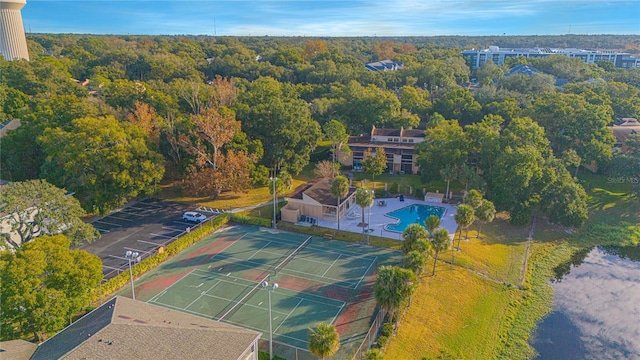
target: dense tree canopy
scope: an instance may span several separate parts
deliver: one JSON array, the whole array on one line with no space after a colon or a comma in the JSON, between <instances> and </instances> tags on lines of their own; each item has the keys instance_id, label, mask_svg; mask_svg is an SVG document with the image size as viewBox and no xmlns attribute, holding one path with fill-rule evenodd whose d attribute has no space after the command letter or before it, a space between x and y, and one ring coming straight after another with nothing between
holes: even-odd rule
<instances>
[{"instance_id":1,"label":"dense tree canopy","mask_svg":"<svg viewBox=\"0 0 640 360\"><path fill-rule=\"evenodd\" d=\"M88 306L93 291L102 279L102 264L99 258L83 250L69 250L71 240L63 235L55 236L42 236L26 244L14 253L0 252L0 314L2 327L0 332L3 340L32 335L39 341L44 340L48 334L59 330L70 323L74 315Z\"/></svg>"}]
</instances>

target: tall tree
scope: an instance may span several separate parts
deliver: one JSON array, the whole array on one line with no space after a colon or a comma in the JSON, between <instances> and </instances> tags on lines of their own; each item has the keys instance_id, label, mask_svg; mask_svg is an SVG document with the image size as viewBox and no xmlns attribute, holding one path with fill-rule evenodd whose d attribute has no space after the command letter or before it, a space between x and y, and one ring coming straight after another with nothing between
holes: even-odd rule
<instances>
[{"instance_id":1,"label":"tall tree","mask_svg":"<svg viewBox=\"0 0 640 360\"><path fill-rule=\"evenodd\" d=\"M102 265L99 258L83 250L69 250L71 240L62 235L40 237L18 249L14 254L6 252L0 254L0 313L3 330L18 327L14 334L2 332L2 337L11 336L26 336L32 334L40 341L44 340L48 333L58 331L71 321L73 315L89 305L93 289L97 287L102 279Z\"/></svg>"},{"instance_id":2,"label":"tall tree","mask_svg":"<svg viewBox=\"0 0 640 360\"><path fill-rule=\"evenodd\" d=\"M191 135L195 142L190 141L190 139L183 135L182 143L190 151L196 154L199 163L207 163L215 170L217 166L218 153L221 148L232 140L236 133L240 131L241 126L240 122L235 119L235 114L227 108L223 107L221 108L210 108L202 109L200 113L192 116L192 120L194 127ZM208 153L210 148L211 154Z\"/></svg>"},{"instance_id":3,"label":"tall tree","mask_svg":"<svg viewBox=\"0 0 640 360\"><path fill-rule=\"evenodd\" d=\"M330 191L333 196L336 196L337 200L336 215L337 223L337 227L340 231L340 206L342 198L348 194L349 190L349 181L344 175L339 175L334 178L332 182Z\"/></svg>"},{"instance_id":4,"label":"tall tree","mask_svg":"<svg viewBox=\"0 0 640 360\"><path fill-rule=\"evenodd\" d=\"M328 356L332 356L339 350L340 344L340 340L339 335L335 326L324 323L317 323L314 328L310 328L309 331L308 348L311 353L323 359Z\"/></svg>"},{"instance_id":5,"label":"tall tree","mask_svg":"<svg viewBox=\"0 0 640 360\"><path fill-rule=\"evenodd\" d=\"M445 195L445 199L450 199L451 197L449 191L450 182L456 179L458 174L458 168L453 165L446 165L444 168L440 169L440 175L443 180L447 183L446 191Z\"/></svg>"},{"instance_id":6,"label":"tall tree","mask_svg":"<svg viewBox=\"0 0 640 360\"><path fill-rule=\"evenodd\" d=\"M434 232L440 225L441 219L436 215L430 215L425 221L425 226L426 224L428 231L429 229L429 235L432 236Z\"/></svg>"},{"instance_id":7,"label":"tall tree","mask_svg":"<svg viewBox=\"0 0 640 360\"><path fill-rule=\"evenodd\" d=\"M538 122L544 129L554 153L558 157L570 149L574 149L584 163L603 162L610 160L612 155L612 147L615 141L612 131L608 126L613 121L613 113L611 107L607 105L598 105L589 103L584 97L574 94L548 93L541 96L524 112Z\"/></svg>"},{"instance_id":8,"label":"tall tree","mask_svg":"<svg viewBox=\"0 0 640 360\"><path fill-rule=\"evenodd\" d=\"M363 230L362 232L363 240L361 241L365 242L365 213L364 209L372 205L373 201L373 194L370 190L363 187L359 187L356 191L355 196L355 200L357 205L361 207L362 211L361 216L361 222ZM367 227L371 225L369 223Z\"/></svg>"},{"instance_id":9,"label":"tall tree","mask_svg":"<svg viewBox=\"0 0 640 360\"><path fill-rule=\"evenodd\" d=\"M460 242L462 235L462 230L467 229L473 222L475 218L474 211L473 207L466 204L462 204L457 207L456 212L454 218L459 230L458 243L458 251L460 248Z\"/></svg>"},{"instance_id":10,"label":"tall tree","mask_svg":"<svg viewBox=\"0 0 640 360\"><path fill-rule=\"evenodd\" d=\"M430 240L432 245L433 250L434 262L433 266L432 275L435 275L435 271L438 258L440 252L445 251L449 248L449 245L451 241L448 231L445 229L442 228L435 230Z\"/></svg>"},{"instance_id":11,"label":"tall tree","mask_svg":"<svg viewBox=\"0 0 640 360\"><path fill-rule=\"evenodd\" d=\"M407 303L417 287L417 280L416 276L411 270L393 266L381 266L378 270L378 274L374 286L374 295L379 306L389 312L389 317L393 322L397 324L397 314L402 305Z\"/></svg>"},{"instance_id":12,"label":"tall tree","mask_svg":"<svg viewBox=\"0 0 640 360\"><path fill-rule=\"evenodd\" d=\"M311 152L316 146L321 134L321 129L319 124L311 118L310 110L306 102L299 98L297 90L293 88L293 85L281 83L271 77L262 77L248 85L246 90L239 95L239 101L233 106L237 111L237 118L241 120L243 129L249 137L261 140L265 151L262 161L264 165L278 172L283 168L295 175L299 173L309 162Z\"/></svg>"},{"instance_id":13,"label":"tall tree","mask_svg":"<svg viewBox=\"0 0 640 360\"><path fill-rule=\"evenodd\" d=\"M152 193L164 174L164 162L162 156L147 147L144 135L138 128L121 124L112 116L101 118L82 118L73 120L69 131L59 128L46 130L38 140L47 155L42 173L49 182L74 192L85 209L90 212L97 211L103 214L109 212L113 208L121 205L131 198L139 195Z\"/></svg>"},{"instance_id":14,"label":"tall tree","mask_svg":"<svg viewBox=\"0 0 640 360\"><path fill-rule=\"evenodd\" d=\"M363 155L362 165L365 172L372 176L372 189L375 189L375 176L380 175L384 172L387 167L387 159L386 154L384 149L380 147L381 148L376 148L376 152L372 152L368 148Z\"/></svg>"},{"instance_id":15,"label":"tall tree","mask_svg":"<svg viewBox=\"0 0 640 360\"><path fill-rule=\"evenodd\" d=\"M469 142L461 126L454 120L447 120L443 121L439 121L432 127L425 129L425 140L417 144L415 148L417 155L417 161L422 171L421 177L423 181L430 181L435 180L441 177L440 170L447 166L456 167L462 166L468 158L468 148Z\"/></svg>"},{"instance_id":16,"label":"tall tree","mask_svg":"<svg viewBox=\"0 0 640 360\"><path fill-rule=\"evenodd\" d=\"M132 112L126 117L130 122L143 130L147 138L147 145L154 150L159 150L160 132L161 124L154 108L145 103L136 101Z\"/></svg>"},{"instance_id":17,"label":"tall tree","mask_svg":"<svg viewBox=\"0 0 640 360\"><path fill-rule=\"evenodd\" d=\"M332 161L335 165L337 154L344 153L345 155L349 155L350 149L346 144L349 137L343 124L336 120L331 120L324 125L323 129L327 138L331 142L332 148Z\"/></svg>"},{"instance_id":18,"label":"tall tree","mask_svg":"<svg viewBox=\"0 0 640 360\"><path fill-rule=\"evenodd\" d=\"M412 251L418 251L422 253L428 250L428 246L427 239L429 234L425 228L419 224L415 223L409 225L402 233L403 240L401 248L402 251L405 255Z\"/></svg>"},{"instance_id":19,"label":"tall tree","mask_svg":"<svg viewBox=\"0 0 640 360\"><path fill-rule=\"evenodd\" d=\"M81 218L86 214L77 199L63 190L43 180L31 180L22 182L12 182L0 188L0 208L7 216L4 220L11 226L11 231L17 233L20 238L19 242L13 241L10 236L4 238L13 249L18 249L37 235L55 235L61 233L68 235L75 244L85 241L90 242L98 238L99 234L90 224L83 222Z\"/></svg>"},{"instance_id":20,"label":"tall tree","mask_svg":"<svg viewBox=\"0 0 640 360\"><path fill-rule=\"evenodd\" d=\"M492 202L485 199L482 202L480 206L476 209L475 214L480 223L480 228L479 226L477 238L480 238L481 234L482 225L493 221L495 217L496 213L495 207Z\"/></svg>"},{"instance_id":21,"label":"tall tree","mask_svg":"<svg viewBox=\"0 0 640 360\"><path fill-rule=\"evenodd\" d=\"M424 253L416 250L413 250L405 255L404 264L405 268L411 270L415 275L419 277L422 273L426 265L427 259Z\"/></svg>"}]
</instances>

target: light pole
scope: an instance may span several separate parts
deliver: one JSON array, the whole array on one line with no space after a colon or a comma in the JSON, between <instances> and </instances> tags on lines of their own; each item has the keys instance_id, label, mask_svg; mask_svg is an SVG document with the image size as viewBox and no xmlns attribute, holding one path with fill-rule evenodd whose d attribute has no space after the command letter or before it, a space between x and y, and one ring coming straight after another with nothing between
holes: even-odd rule
<instances>
[{"instance_id":1,"label":"light pole","mask_svg":"<svg viewBox=\"0 0 640 360\"><path fill-rule=\"evenodd\" d=\"M275 230L276 226L276 201L276 183L278 179L277 177L270 177L271 182L272 180L273 188L273 222L272 226Z\"/></svg>"},{"instance_id":2,"label":"light pole","mask_svg":"<svg viewBox=\"0 0 640 360\"><path fill-rule=\"evenodd\" d=\"M271 303L271 292L276 290L278 287L278 283L273 283L269 288L269 284L266 280L261 283L262 287L267 289L268 293L268 303L269 325L269 360L273 359L273 338L272 326Z\"/></svg>"},{"instance_id":3,"label":"light pole","mask_svg":"<svg viewBox=\"0 0 640 360\"><path fill-rule=\"evenodd\" d=\"M127 258L130 272L131 287L132 293L132 299L135 300L135 295L134 284L132 274L132 260L137 260L139 256L139 253L128 250L128 251L125 252L125 257Z\"/></svg>"},{"instance_id":4,"label":"light pole","mask_svg":"<svg viewBox=\"0 0 640 360\"><path fill-rule=\"evenodd\" d=\"M371 209L375 201L375 194L374 190L370 190L371 192L372 199L371 203L369 207L368 216L367 235L367 245L371 244L370 243L369 237L370 235L371 213Z\"/></svg>"}]
</instances>

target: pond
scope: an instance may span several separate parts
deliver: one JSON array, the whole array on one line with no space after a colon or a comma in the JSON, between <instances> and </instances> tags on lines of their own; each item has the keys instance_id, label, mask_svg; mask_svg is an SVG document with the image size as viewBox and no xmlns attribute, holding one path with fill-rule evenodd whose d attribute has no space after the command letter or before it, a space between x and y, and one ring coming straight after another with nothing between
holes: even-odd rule
<instances>
[{"instance_id":1,"label":"pond","mask_svg":"<svg viewBox=\"0 0 640 360\"><path fill-rule=\"evenodd\" d=\"M530 342L539 354L538 359L603 359L640 359L640 247L596 247L577 254L570 263L557 269L558 277L551 283L554 290L554 299L553 312L540 322L537 330Z\"/></svg>"}]
</instances>

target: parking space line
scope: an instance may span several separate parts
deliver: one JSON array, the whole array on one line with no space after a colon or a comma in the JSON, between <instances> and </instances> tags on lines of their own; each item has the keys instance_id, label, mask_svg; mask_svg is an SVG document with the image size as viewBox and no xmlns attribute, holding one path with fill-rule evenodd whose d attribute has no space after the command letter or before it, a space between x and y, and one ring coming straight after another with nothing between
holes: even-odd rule
<instances>
[{"instance_id":1,"label":"parking space line","mask_svg":"<svg viewBox=\"0 0 640 360\"><path fill-rule=\"evenodd\" d=\"M98 231L102 233L103 232L109 233L111 231L104 229L96 228Z\"/></svg>"},{"instance_id":2,"label":"parking space line","mask_svg":"<svg viewBox=\"0 0 640 360\"><path fill-rule=\"evenodd\" d=\"M105 268L115 270L121 271L125 271L119 268L112 267L104 265L102 266Z\"/></svg>"},{"instance_id":3,"label":"parking space line","mask_svg":"<svg viewBox=\"0 0 640 360\"><path fill-rule=\"evenodd\" d=\"M131 250L137 252L148 253L152 253L152 251L146 251L133 248L127 247L122 247L127 250Z\"/></svg>"},{"instance_id":4,"label":"parking space line","mask_svg":"<svg viewBox=\"0 0 640 360\"><path fill-rule=\"evenodd\" d=\"M178 221L172 221L175 223L184 225L195 226L196 224L186 222Z\"/></svg>"},{"instance_id":5,"label":"parking space line","mask_svg":"<svg viewBox=\"0 0 640 360\"><path fill-rule=\"evenodd\" d=\"M166 229L171 230L176 232L180 232L179 233L184 231L186 231L182 229L178 229L165 226L162 226L162 229Z\"/></svg>"},{"instance_id":6,"label":"parking space line","mask_svg":"<svg viewBox=\"0 0 640 360\"><path fill-rule=\"evenodd\" d=\"M129 259L125 257L122 257L114 255L107 255L110 257L119 259L123 260L127 260L128 261Z\"/></svg>"},{"instance_id":7,"label":"parking space line","mask_svg":"<svg viewBox=\"0 0 640 360\"><path fill-rule=\"evenodd\" d=\"M163 246L166 244L164 243L156 243L148 241L141 240L137 240L137 241L142 243L149 244L157 246Z\"/></svg>"},{"instance_id":8,"label":"parking space line","mask_svg":"<svg viewBox=\"0 0 640 360\"><path fill-rule=\"evenodd\" d=\"M138 205L141 204L146 206L150 206L160 208L164 208L165 206L155 204L141 201L142 202L138 202L134 205Z\"/></svg>"},{"instance_id":9,"label":"parking space line","mask_svg":"<svg viewBox=\"0 0 640 360\"><path fill-rule=\"evenodd\" d=\"M150 235L154 236L158 236L168 238L172 238L175 236L171 236L160 234L154 233L150 233Z\"/></svg>"},{"instance_id":10,"label":"parking space line","mask_svg":"<svg viewBox=\"0 0 640 360\"><path fill-rule=\"evenodd\" d=\"M98 220L94 222L99 223L101 223L114 226L121 227L123 226L120 224L112 223L101 220Z\"/></svg>"},{"instance_id":11,"label":"parking space line","mask_svg":"<svg viewBox=\"0 0 640 360\"><path fill-rule=\"evenodd\" d=\"M127 218L123 218L112 215L109 215L108 218L113 218L119 220L127 221L131 222L134 220Z\"/></svg>"}]
</instances>

